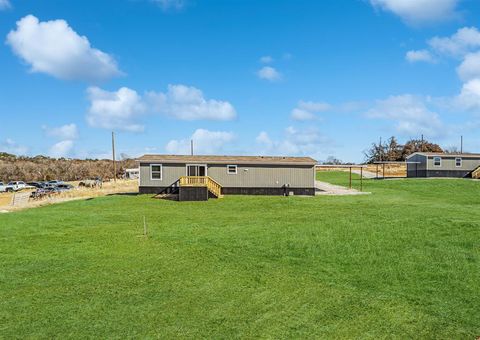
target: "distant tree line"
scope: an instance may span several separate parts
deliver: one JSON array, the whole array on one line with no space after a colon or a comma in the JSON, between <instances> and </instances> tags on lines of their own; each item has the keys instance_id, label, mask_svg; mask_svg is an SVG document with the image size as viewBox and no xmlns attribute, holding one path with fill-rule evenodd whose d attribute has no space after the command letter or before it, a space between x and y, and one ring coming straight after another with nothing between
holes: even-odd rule
<instances>
[{"instance_id":1,"label":"distant tree line","mask_svg":"<svg viewBox=\"0 0 480 340\"><path fill-rule=\"evenodd\" d=\"M412 139L408 141L403 145L399 144L396 138L392 136L387 142L372 143L371 147L365 152L365 162L370 163L386 161L405 161L408 156L416 152L437 152L441 153L445 151L437 144L431 143L426 140Z\"/></svg>"},{"instance_id":2,"label":"distant tree line","mask_svg":"<svg viewBox=\"0 0 480 340\"><path fill-rule=\"evenodd\" d=\"M68 181L79 180L98 177L108 180L113 178L113 166L111 160L84 159L84 160L63 158L57 159L44 156L27 157L23 156L16 156L8 153L0 152L0 181L6 182L15 180L32 181L45 181L54 179ZM136 167L135 160L126 158L116 162L117 168L116 177L119 178L123 176L126 168L132 168Z\"/></svg>"}]
</instances>

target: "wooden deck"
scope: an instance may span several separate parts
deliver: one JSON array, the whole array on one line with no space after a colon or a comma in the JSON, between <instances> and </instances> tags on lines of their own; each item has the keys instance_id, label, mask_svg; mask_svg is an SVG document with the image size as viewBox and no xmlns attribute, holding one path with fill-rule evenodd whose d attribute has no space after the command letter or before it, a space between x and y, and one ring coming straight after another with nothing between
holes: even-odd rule
<instances>
[{"instance_id":1,"label":"wooden deck","mask_svg":"<svg viewBox=\"0 0 480 340\"><path fill-rule=\"evenodd\" d=\"M180 188L185 187L207 187L208 191L218 198L222 198L223 196L221 193L222 187L220 184L208 176L182 176L179 181L180 185Z\"/></svg>"}]
</instances>

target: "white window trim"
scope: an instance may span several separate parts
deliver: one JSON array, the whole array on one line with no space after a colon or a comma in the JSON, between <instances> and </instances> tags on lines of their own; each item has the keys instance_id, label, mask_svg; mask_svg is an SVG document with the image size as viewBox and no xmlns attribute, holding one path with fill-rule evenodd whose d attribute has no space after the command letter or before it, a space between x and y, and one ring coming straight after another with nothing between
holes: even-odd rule
<instances>
[{"instance_id":1,"label":"white window trim","mask_svg":"<svg viewBox=\"0 0 480 340\"><path fill-rule=\"evenodd\" d=\"M163 178L163 165L161 164L150 164L150 179L153 181L161 181ZM154 166L160 166L160 178L153 178L153 172L152 167Z\"/></svg>"},{"instance_id":2,"label":"white window trim","mask_svg":"<svg viewBox=\"0 0 480 340\"><path fill-rule=\"evenodd\" d=\"M238 173L238 166L236 165L228 165L226 166L227 172L227 174L230 175L237 175ZM235 167L235 172L231 172L229 171L229 167Z\"/></svg>"},{"instance_id":3,"label":"white window trim","mask_svg":"<svg viewBox=\"0 0 480 340\"><path fill-rule=\"evenodd\" d=\"M436 167L441 167L442 165L442 158L438 156L434 156L436 157L433 157L433 166ZM437 157L440 161L440 162L437 166L435 160Z\"/></svg>"},{"instance_id":4,"label":"white window trim","mask_svg":"<svg viewBox=\"0 0 480 340\"><path fill-rule=\"evenodd\" d=\"M455 158L455 165L457 168L462 167L463 163L463 159L459 157ZM457 160L460 160L460 165L457 165Z\"/></svg>"},{"instance_id":5,"label":"white window trim","mask_svg":"<svg viewBox=\"0 0 480 340\"><path fill-rule=\"evenodd\" d=\"M207 164L186 164L185 169L185 175L188 176L188 167L191 166L201 166L205 167L205 176L208 176L208 168Z\"/></svg>"}]
</instances>

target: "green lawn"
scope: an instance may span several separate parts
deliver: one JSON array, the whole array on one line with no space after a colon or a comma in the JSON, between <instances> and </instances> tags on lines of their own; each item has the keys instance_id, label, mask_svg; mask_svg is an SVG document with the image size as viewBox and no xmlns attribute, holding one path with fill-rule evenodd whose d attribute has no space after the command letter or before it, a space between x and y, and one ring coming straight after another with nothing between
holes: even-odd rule
<instances>
[{"instance_id":1,"label":"green lawn","mask_svg":"<svg viewBox=\"0 0 480 340\"><path fill-rule=\"evenodd\" d=\"M371 195L335 197L254 197L228 196L222 199L191 203L154 200L147 196L113 196L61 204L14 213L0 215L0 338L223 338L418 338L473 339L480 334L480 183L466 180L371 180L364 183ZM347 174L322 172L319 178L338 184L348 184ZM143 238L143 215L147 219L149 238Z\"/></svg>"}]
</instances>

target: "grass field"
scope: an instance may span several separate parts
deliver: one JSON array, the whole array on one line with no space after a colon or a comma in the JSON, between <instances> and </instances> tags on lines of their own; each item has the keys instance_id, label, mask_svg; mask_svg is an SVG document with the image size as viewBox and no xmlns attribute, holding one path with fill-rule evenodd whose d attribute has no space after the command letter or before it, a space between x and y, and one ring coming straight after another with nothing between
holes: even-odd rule
<instances>
[{"instance_id":1,"label":"grass field","mask_svg":"<svg viewBox=\"0 0 480 340\"><path fill-rule=\"evenodd\" d=\"M231 196L206 202L179 202L155 200L147 196L118 195L71 202L0 215L0 338L123 338L127 337L170 338L319 338L417 338L474 339L480 332L480 182L464 180L393 180L389 181L366 181L365 189L373 195L333 197L249 197ZM318 175L324 180L337 184L347 184L346 173L325 172ZM149 237L143 237L143 215L147 219Z\"/></svg>"}]
</instances>

